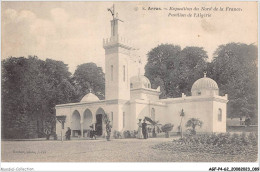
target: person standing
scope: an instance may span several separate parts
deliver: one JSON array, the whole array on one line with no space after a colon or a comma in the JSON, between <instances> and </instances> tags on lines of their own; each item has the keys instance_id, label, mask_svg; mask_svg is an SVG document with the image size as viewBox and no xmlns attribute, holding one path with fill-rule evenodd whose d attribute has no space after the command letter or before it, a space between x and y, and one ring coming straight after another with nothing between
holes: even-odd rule
<instances>
[{"instance_id":1,"label":"person standing","mask_svg":"<svg viewBox=\"0 0 260 172\"><path fill-rule=\"evenodd\" d=\"M138 139L142 139L143 138L142 133L142 124L141 120L143 119L139 119L139 122L137 123L138 127L138 132L137 137Z\"/></svg>"},{"instance_id":2,"label":"person standing","mask_svg":"<svg viewBox=\"0 0 260 172\"><path fill-rule=\"evenodd\" d=\"M106 126L106 130L107 134L106 139L107 137L107 141L110 141L111 130L112 126L110 125L110 121L107 121Z\"/></svg>"},{"instance_id":3,"label":"person standing","mask_svg":"<svg viewBox=\"0 0 260 172\"><path fill-rule=\"evenodd\" d=\"M145 119L144 118L142 125L142 131L144 139L147 139L147 124Z\"/></svg>"},{"instance_id":4,"label":"person standing","mask_svg":"<svg viewBox=\"0 0 260 172\"><path fill-rule=\"evenodd\" d=\"M91 128L90 131L90 137L91 139L95 138L96 141L96 137L94 128L94 124L93 124L89 127Z\"/></svg>"},{"instance_id":5,"label":"person standing","mask_svg":"<svg viewBox=\"0 0 260 172\"><path fill-rule=\"evenodd\" d=\"M70 140L71 132L71 131L70 127L68 127L68 131L67 129L65 136L66 134L66 139L69 140Z\"/></svg>"}]
</instances>

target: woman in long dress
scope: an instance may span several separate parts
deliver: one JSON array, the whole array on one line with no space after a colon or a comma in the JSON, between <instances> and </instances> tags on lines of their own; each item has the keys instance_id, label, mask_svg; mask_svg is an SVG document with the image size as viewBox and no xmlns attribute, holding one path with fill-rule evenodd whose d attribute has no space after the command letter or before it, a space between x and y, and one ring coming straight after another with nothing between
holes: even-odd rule
<instances>
[{"instance_id":1,"label":"woman in long dress","mask_svg":"<svg viewBox=\"0 0 260 172\"><path fill-rule=\"evenodd\" d=\"M143 138L142 131L142 124L141 120L143 119L139 119L139 123L137 123L138 125L138 132L137 137L138 139L142 139Z\"/></svg>"}]
</instances>

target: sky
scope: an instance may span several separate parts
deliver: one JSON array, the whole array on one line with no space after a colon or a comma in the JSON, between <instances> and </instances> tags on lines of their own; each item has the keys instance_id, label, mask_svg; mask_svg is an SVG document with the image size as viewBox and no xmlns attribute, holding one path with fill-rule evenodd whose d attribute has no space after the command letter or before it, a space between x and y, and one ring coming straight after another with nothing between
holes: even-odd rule
<instances>
[{"instance_id":1,"label":"sky","mask_svg":"<svg viewBox=\"0 0 260 172\"><path fill-rule=\"evenodd\" d=\"M128 39L140 50L134 52L141 58L143 67L147 59L147 53L153 48L163 43L179 45L183 48L187 46L194 46L203 47L208 53L209 59L211 60L214 52L219 45L226 44L232 42L238 42L257 45L257 2L9 2L2 2L1 39L1 58L5 59L11 56L18 57L22 56L35 55L44 60L48 58L62 61L69 66L69 71L73 73L78 65L89 62L93 62L104 69L105 63L105 52L103 48L103 38L110 38L110 21L113 16L106 10L114 4L120 19L124 21L120 23L120 31L119 35ZM227 8L241 8L243 11L202 11L196 12L192 11L156 10L143 10L143 8L148 9L148 7L167 8L180 8L184 7L191 8L214 7L227 9ZM202 18L200 17L168 17L169 13L173 14L180 13L196 13L211 14L211 17Z\"/></svg>"}]
</instances>

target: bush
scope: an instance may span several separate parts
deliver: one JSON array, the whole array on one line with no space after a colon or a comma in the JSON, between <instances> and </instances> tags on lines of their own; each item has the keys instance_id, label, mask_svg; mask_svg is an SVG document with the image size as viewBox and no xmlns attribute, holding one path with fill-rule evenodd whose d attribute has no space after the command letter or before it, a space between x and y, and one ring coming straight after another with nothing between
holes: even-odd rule
<instances>
[{"instance_id":1,"label":"bush","mask_svg":"<svg viewBox=\"0 0 260 172\"><path fill-rule=\"evenodd\" d=\"M248 136L249 145L250 144L253 146L257 146L258 144L258 137L257 133L250 133Z\"/></svg>"},{"instance_id":2,"label":"bush","mask_svg":"<svg viewBox=\"0 0 260 172\"><path fill-rule=\"evenodd\" d=\"M197 127L202 127L203 123L202 121L197 118L190 118L186 123L185 127L186 125L186 127L190 127L190 129L188 129L189 134L192 135L196 135L196 127L199 126Z\"/></svg>"},{"instance_id":3,"label":"bush","mask_svg":"<svg viewBox=\"0 0 260 172\"><path fill-rule=\"evenodd\" d=\"M169 135L169 132L173 129L174 125L170 123L168 123L164 125L161 127L162 132L165 132L165 135L168 139Z\"/></svg>"},{"instance_id":4,"label":"bush","mask_svg":"<svg viewBox=\"0 0 260 172\"><path fill-rule=\"evenodd\" d=\"M235 133L231 135L230 133L223 133L217 134L212 134L190 135L184 135L186 136L181 139L177 140L174 140L172 144L176 146L172 146L173 150L197 152L201 152L219 154L229 154L233 155L240 154L253 154L253 155L257 154L257 148L258 142L257 133L252 133L248 134L244 133L240 134Z\"/></svg>"},{"instance_id":5,"label":"bush","mask_svg":"<svg viewBox=\"0 0 260 172\"><path fill-rule=\"evenodd\" d=\"M221 157L230 158L230 161L234 162L234 159L246 161L250 162L254 162L258 160L257 152L258 154L257 141L257 133L252 133L248 134L244 133L240 134L220 133L222 134L205 134L190 136L186 135L183 139L175 140L172 142L166 142L158 144L152 147L153 149L157 149L165 151L170 151L175 154L182 152L187 152L187 156L188 155L195 153L194 155L198 156L198 153L200 156ZM217 156L214 154L219 154Z\"/></svg>"},{"instance_id":6,"label":"bush","mask_svg":"<svg viewBox=\"0 0 260 172\"><path fill-rule=\"evenodd\" d=\"M122 136L121 132L115 130L113 133L113 137L116 139L122 138Z\"/></svg>"},{"instance_id":7,"label":"bush","mask_svg":"<svg viewBox=\"0 0 260 172\"><path fill-rule=\"evenodd\" d=\"M124 138L136 138L136 136L138 132L135 130L131 131L127 130L123 132L123 133Z\"/></svg>"},{"instance_id":8,"label":"bush","mask_svg":"<svg viewBox=\"0 0 260 172\"><path fill-rule=\"evenodd\" d=\"M131 135L129 130L127 130L123 132L124 139L125 138L131 138Z\"/></svg>"},{"instance_id":9,"label":"bush","mask_svg":"<svg viewBox=\"0 0 260 172\"><path fill-rule=\"evenodd\" d=\"M137 137L138 131L134 130L132 131L130 131L131 138L136 138Z\"/></svg>"}]
</instances>

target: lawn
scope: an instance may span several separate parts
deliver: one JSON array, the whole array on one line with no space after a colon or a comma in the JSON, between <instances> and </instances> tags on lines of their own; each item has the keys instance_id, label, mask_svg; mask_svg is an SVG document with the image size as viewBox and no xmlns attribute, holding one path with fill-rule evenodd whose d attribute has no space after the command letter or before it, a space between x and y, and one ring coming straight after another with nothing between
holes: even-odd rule
<instances>
[{"instance_id":1,"label":"lawn","mask_svg":"<svg viewBox=\"0 0 260 172\"><path fill-rule=\"evenodd\" d=\"M235 162L233 161L242 162L247 162L251 160L247 156L241 155L229 155L193 152L185 152L179 151L154 149L155 145L166 144L171 144L173 139L174 138L150 138L146 140L132 139L114 139L109 142L103 139L93 140L79 140L63 141L65 142L51 140L47 141L2 141L2 161L5 162Z\"/></svg>"}]
</instances>

